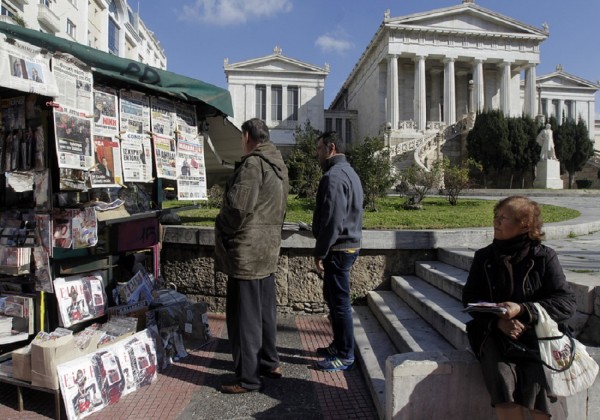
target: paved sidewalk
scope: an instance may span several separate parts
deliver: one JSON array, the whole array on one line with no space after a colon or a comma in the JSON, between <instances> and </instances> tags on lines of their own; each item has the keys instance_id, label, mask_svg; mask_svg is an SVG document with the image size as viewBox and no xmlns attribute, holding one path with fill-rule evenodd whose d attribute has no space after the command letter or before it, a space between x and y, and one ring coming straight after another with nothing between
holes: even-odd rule
<instances>
[{"instance_id":1,"label":"paved sidewalk","mask_svg":"<svg viewBox=\"0 0 600 420\"><path fill-rule=\"evenodd\" d=\"M206 346L167 368L153 384L124 397L116 404L88 417L90 419L138 419L142 420L161 419L293 419L322 419L326 420L343 419L377 419L377 413L359 367L351 371L332 373L319 372L312 367L318 359L314 352L317 347L324 346L330 342L331 337L327 319L323 316L307 316L279 315L278 330L278 347L284 371L284 378L277 380L266 378L263 392L237 395L224 395L217 390L220 384L233 378L232 370L233 366L227 341L224 314L210 314L210 325L213 338ZM24 394L25 411L20 413L16 409L16 388L4 384L0 389L0 419L45 419L54 417L53 399L44 393L27 390Z\"/></svg>"}]
</instances>

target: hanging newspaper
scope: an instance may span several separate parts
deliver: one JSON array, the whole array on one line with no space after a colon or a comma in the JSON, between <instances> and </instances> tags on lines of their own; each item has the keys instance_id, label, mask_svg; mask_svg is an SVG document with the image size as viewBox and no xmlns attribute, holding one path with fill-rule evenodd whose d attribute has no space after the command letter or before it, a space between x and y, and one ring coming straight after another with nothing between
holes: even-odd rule
<instances>
[{"instance_id":1,"label":"hanging newspaper","mask_svg":"<svg viewBox=\"0 0 600 420\"><path fill-rule=\"evenodd\" d=\"M203 144L201 139L185 133L178 133L177 148L177 161L176 161L178 172L177 182L178 200L207 200Z\"/></svg>"},{"instance_id":2,"label":"hanging newspaper","mask_svg":"<svg viewBox=\"0 0 600 420\"><path fill-rule=\"evenodd\" d=\"M123 164L123 177L125 182L152 182L152 170L151 143L147 134L140 134L128 132L121 135L121 157Z\"/></svg>"},{"instance_id":3,"label":"hanging newspaper","mask_svg":"<svg viewBox=\"0 0 600 420\"><path fill-rule=\"evenodd\" d=\"M122 185L122 175L120 145L117 139L119 132L118 124L119 120L118 115L118 99L115 90L106 88L95 87L94 92L94 132L95 170L91 172L92 187L112 187Z\"/></svg>"},{"instance_id":4,"label":"hanging newspaper","mask_svg":"<svg viewBox=\"0 0 600 420\"><path fill-rule=\"evenodd\" d=\"M84 115L91 116L93 109L93 98L92 94L93 78L90 68L74 57L63 53L60 57L55 56L52 61L52 69L55 76L59 91L59 93L55 99L60 106L76 109L83 113Z\"/></svg>"},{"instance_id":5,"label":"hanging newspaper","mask_svg":"<svg viewBox=\"0 0 600 420\"><path fill-rule=\"evenodd\" d=\"M151 97L151 115L152 133L167 137L174 137L175 110L175 106L172 100L156 97Z\"/></svg>"},{"instance_id":6,"label":"hanging newspaper","mask_svg":"<svg viewBox=\"0 0 600 420\"><path fill-rule=\"evenodd\" d=\"M120 132L127 132L131 133L144 134L149 131L150 123L149 99L145 94L133 91L120 90L120 116Z\"/></svg>"},{"instance_id":7,"label":"hanging newspaper","mask_svg":"<svg viewBox=\"0 0 600 420\"><path fill-rule=\"evenodd\" d=\"M196 107L193 105L182 103L176 103L176 124L177 132L180 133L190 134L194 137L197 135L198 131L197 125Z\"/></svg>"},{"instance_id":8,"label":"hanging newspaper","mask_svg":"<svg viewBox=\"0 0 600 420\"><path fill-rule=\"evenodd\" d=\"M92 130L91 119L87 117L89 113L80 110L60 106L54 109L54 117L56 146L59 168L64 168L84 170L88 170L93 166L92 135Z\"/></svg>"},{"instance_id":9,"label":"hanging newspaper","mask_svg":"<svg viewBox=\"0 0 600 420\"><path fill-rule=\"evenodd\" d=\"M173 179L173 180L177 179L176 160L176 144L175 139L162 136L157 134L153 134L152 137L154 148L157 178Z\"/></svg>"},{"instance_id":10,"label":"hanging newspaper","mask_svg":"<svg viewBox=\"0 0 600 420\"><path fill-rule=\"evenodd\" d=\"M49 63L49 59L46 54L42 54L41 49L30 44L15 40L10 43L6 41L6 35L0 35L1 42L0 43L0 86L9 88L24 92L33 93L49 97L53 97L59 94L58 89L54 75L50 70Z\"/></svg>"}]
</instances>

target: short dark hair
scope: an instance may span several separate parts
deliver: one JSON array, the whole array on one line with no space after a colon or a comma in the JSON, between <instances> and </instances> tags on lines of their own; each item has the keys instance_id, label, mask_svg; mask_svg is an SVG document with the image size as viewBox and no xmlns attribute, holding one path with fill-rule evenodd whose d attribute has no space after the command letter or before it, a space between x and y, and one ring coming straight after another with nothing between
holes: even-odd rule
<instances>
[{"instance_id":1,"label":"short dark hair","mask_svg":"<svg viewBox=\"0 0 600 420\"><path fill-rule=\"evenodd\" d=\"M345 153L345 142L343 142L341 138L336 131L327 131L320 135L317 139L317 143L321 139L323 143L326 146L330 144L334 144L336 148L336 153Z\"/></svg>"},{"instance_id":2,"label":"short dark hair","mask_svg":"<svg viewBox=\"0 0 600 420\"><path fill-rule=\"evenodd\" d=\"M510 216L512 216L522 227L526 227L528 230L528 235L531 240L535 242L540 242L544 239L543 224L540 207L539 207L538 203L524 196L514 195L516 196L510 196L497 202L494 208L494 217L502 209L506 209Z\"/></svg>"},{"instance_id":3,"label":"short dark hair","mask_svg":"<svg viewBox=\"0 0 600 420\"><path fill-rule=\"evenodd\" d=\"M263 120L256 118L252 118L242 124L241 128L243 133L248 133L248 136L253 140L258 143L264 143L269 142L270 138L268 126L266 124Z\"/></svg>"}]
</instances>

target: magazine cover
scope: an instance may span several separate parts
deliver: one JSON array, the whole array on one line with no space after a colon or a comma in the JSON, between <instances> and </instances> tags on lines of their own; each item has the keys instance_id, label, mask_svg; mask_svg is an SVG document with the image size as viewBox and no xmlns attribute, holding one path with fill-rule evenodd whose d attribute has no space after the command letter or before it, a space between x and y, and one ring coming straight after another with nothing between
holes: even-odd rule
<instances>
[{"instance_id":1,"label":"magazine cover","mask_svg":"<svg viewBox=\"0 0 600 420\"><path fill-rule=\"evenodd\" d=\"M157 378L156 352L154 342L146 329L136 334L130 339L125 341L125 348L129 355L131 362L132 373L136 384L136 388L140 388L149 384Z\"/></svg>"},{"instance_id":2,"label":"magazine cover","mask_svg":"<svg viewBox=\"0 0 600 420\"><path fill-rule=\"evenodd\" d=\"M100 374L98 366L94 364L91 358L85 356L57 366L57 372L59 379L61 391L68 419L78 419L83 418L103 408L106 404L102 397L101 388L98 381Z\"/></svg>"},{"instance_id":3,"label":"magazine cover","mask_svg":"<svg viewBox=\"0 0 600 420\"><path fill-rule=\"evenodd\" d=\"M92 363L96 368L98 382L103 401L105 405L115 404L119 401L123 393L125 386L125 381L122 370L120 361L113 350L103 350L95 352L91 355Z\"/></svg>"},{"instance_id":4,"label":"magazine cover","mask_svg":"<svg viewBox=\"0 0 600 420\"><path fill-rule=\"evenodd\" d=\"M99 317L104 315L106 311L106 296L101 275L80 275L54 279L54 287L59 309L60 321L63 327L67 327L91 319Z\"/></svg>"}]
</instances>

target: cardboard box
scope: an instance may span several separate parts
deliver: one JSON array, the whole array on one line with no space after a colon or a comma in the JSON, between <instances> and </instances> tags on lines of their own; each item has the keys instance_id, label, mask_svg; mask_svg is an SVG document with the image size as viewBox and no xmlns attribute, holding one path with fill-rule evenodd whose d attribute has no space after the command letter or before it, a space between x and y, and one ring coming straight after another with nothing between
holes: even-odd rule
<instances>
[{"instance_id":1,"label":"cardboard box","mask_svg":"<svg viewBox=\"0 0 600 420\"><path fill-rule=\"evenodd\" d=\"M77 346L73 335L62 336L48 341L38 341L34 340L31 344L31 384L50 389L59 389L59 384L56 366L67 361L77 358L97 350L101 332L99 332L94 338L88 342L87 346L82 349Z\"/></svg>"},{"instance_id":2,"label":"cardboard box","mask_svg":"<svg viewBox=\"0 0 600 420\"><path fill-rule=\"evenodd\" d=\"M12 351L13 371L13 378L29 382L31 381L31 345Z\"/></svg>"}]
</instances>

